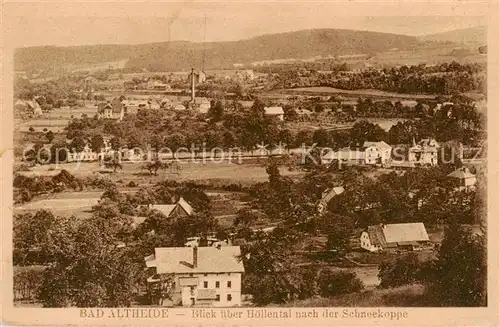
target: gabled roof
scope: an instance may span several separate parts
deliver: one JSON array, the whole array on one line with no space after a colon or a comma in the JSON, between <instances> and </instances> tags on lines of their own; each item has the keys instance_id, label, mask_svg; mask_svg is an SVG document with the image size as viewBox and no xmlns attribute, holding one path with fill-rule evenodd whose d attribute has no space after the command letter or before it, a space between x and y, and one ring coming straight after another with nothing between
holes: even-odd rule
<instances>
[{"instance_id":1,"label":"gabled roof","mask_svg":"<svg viewBox=\"0 0 500 327\"><path fill-rule=\"evenodd\" d=\"M227 246L219 248L213 247L200 247L196 248L186 247L177 247L155 248L154 258L150 256L145 258L147 267L156 267L156 274L181 273L217 273L244 272L243 262L237 259L241 254L239 246ZM198 251L197 258L197 267L193 266L193 257L194 251Z\"/></svg>"},{"instance_id":2,"label":"gabled roof","mask_svg":"<svg viewBox=\"0 0 500 327\"><path fill-rule=\"evenodd\" d=\"M167 217L169 217L173 210L176 208L177 204L173 204L161 205L156 204L154 205L150 205L149 209L161 211L160 212L163 214Z\"/></svg>"},{"instance_id":3,"label":"gabled roof","mask_svg":"<svg viewBox=\"0 0 500 327\"><path fill-rule=\"evenodd\" d=\"M323 193L321 200L322 203L328 204L328 203L331 199L337 195L341 194L345 191L344 187L340 186L341 187L334 187L330 189L328 189L324 192Z\"/></svg>"},{"instance_id":4,"label":"gabled roof","mask_svg":"<svg viewBox=\"0 0 500 327\"><path fill-rule=\"evenodd\" d=\"M373 142L365 141L363 145L363 148L367 148L371 146L375 146L381 149L392 149L392 147L390 145L383 141Z\"/></svg>"},{"instance_id":5,"label":"gabled roof","mask_svg":"<svg viewBox=\"0 0 500 327\"><path fill-rule=\"evenodd\" d=\"M111 103L107 103L103 102L98 104L98 111L99 113L103 113L105 109L113 109L113 107Z\"/></svg>"},{"instance_id":6,"label":"gabled roof","mask_svg":"<svg viewBox=\"0 0 500 327\"><path fill-rule=\"evenodd\" d=\"M448 177L451 177L461 179L463 179L472 178L476 176L470 172L468 168L464 167L462 167L449 174Z\"/></svg>"},{"instance_id":7,"label":"gabled roof","mask_svg":"<svg viewBox=\"0 0 500 327\"><path fill-rule=\"evenodd\" d=\"M368 227L368 233L372 244L384 246L397 243L397 244L401 244L404 242L416 242L429 241L429 237L423 223L403 223L399 224L376 225Z\"/></svg>"},{"instance_id":8,"label":"gabled roof","mask_svg":"<svg viewBox=\"0 0 500 327\"><path fill-rule=\"evenodd\" d=\"M264 108L266 116L267 115L283 115L284 113L283 108L281 107L277 107L278 106L274 107L266 107Z\"/></svg>"},{"instance_id":9,"label":"gabled roof","mask_svg":"<svg viewBox=\"0 0 500 327\"><path fill-rule=\"evenodd\" d=\"M181 197L177 203L188 215L192 215L194 213L194 209L192 208L190 204Z\"/></svg>"}]
</instances>

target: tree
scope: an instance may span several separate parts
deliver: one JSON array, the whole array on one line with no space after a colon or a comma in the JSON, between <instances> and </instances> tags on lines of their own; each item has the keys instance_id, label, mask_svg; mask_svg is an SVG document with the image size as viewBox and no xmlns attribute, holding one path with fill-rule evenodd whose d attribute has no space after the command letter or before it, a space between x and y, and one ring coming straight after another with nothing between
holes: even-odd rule
<instances>
[{"instance_id":1,"label":"tree","mask_svg":"<svg viewBox=\"0 0 500 327\"><path fill-rule=\"evenodd\" d=\"M212 121L216 122L220 121L223 115L224 111L224 107L221 102L221 101L217 100L219 101L212 101L210 109L208 111L208 115L211 119Z\"/></svg>"},{"instance_id":2,"label":"tree","mask_svg":"<svg viewBox=\"0 0 500 327\"><path fill-rule=\"evenodd\" d=\"M70 144L70 149L75 151L78 153L82 152L83 151L85 146L85 142L82 137L74 137Z\"/></svg>"},{"instance_id":3,"label":"tree","mask_svg":"<svg viewBox=\"0 0 500 327\"><path fill-rule=\"evenodd\" d=\"M363 284L361 280L357 278L354 272L337 271L333 271L327 268L325 268L319 272L317 279L319 294L324 297L333 297L339 295L357 292L361 291L363 288Z\"/></svg>"},{"instance_id":4,"label":"tree","mask_svg":"<svg viewBox=\"0 0 500 327\"><path fill-rule=\"evenodd\" d=\"M50 129L45 135L45 136L49 142L49 143L53 143L52 142L55 137L52 131Z\"/></svg>"},{"instance_id":5,"label":"tree","mask_svg":"<svg viewBox=\"0 0 500 327\"><path fill-rule=\"evenodd\" d=\"M63 307L67 306L88 307L129 307L135 294L135 286L143 278L142 271L142 266L137 259L138 255L125 248L116 248L117 239L106 229L106 220L98 218L84 220L77 224L68 225L66 235L67 246L61 248L61 255L45 272L40 289L39 298L44 307Z\"/></svg>"},{"instance_id":6,"label":"tree","mask_svg":"<svg viewBox=\"0 0 500 327\"><path fill-rule=\"evenodd\" d=\"M100 152L102 148L103 149L105 145L104 143L104 139L101 134L97 134L91 137L91 148L93 152Z\"/></svg>"},{"instance_id":7,"label":"tree","mask_svg":"<svg viewBox=\"0 0 500 327\"><path fill-rule=\"evenodd\" d=\"M487 266L485 242L485 236L481 233L479 234L473 233L471 229L453 223L445 229L445 234L441 245L436 263L435 274L432 279L430 289L430 296L435 299L437 305L443 306L464 307L486 306L487 302Z\"/></svg>"},{"instance_id":8,"label":"tree","mask_svg":"<svg viewBox=\"0 0 500 327\"><path fill-rule=\"evenodd\" d=\"M342 256L349 250L350 242L350 238L354 231L355 224L354 220L348 217L338 216L328 213L322 217L323 221L321 228L322 231L327 234L327 246L328 250L332 250L336 252L338 256Z\"/></svg>"},{"instance_id":9,"label":"tree","mask_svg":"<svg viewBox=\"0 0 500 327\"><path fill-rule=\"evenodd\" d=\"M419 272L421 265L416 254L411 253L399 258L393 262L385 262L380 264L378 276L381 281L379 287L382 288L396 287L413 283L419 280Z\"/></svg>"},{"instance_id":10,"label":"tree","mask_svg":"<svg viewBox=\"0 0 500 327\"><path fill-rule=\"evenodd\" d=\"M110 141L111 148L115 151L116 151L120 150L123 144L123 140L121 138L114 136L116 137L111 138Z\"/></svg>"},{"instance_id":11,"label":"tree","mask_svg":"<svg viewBox=\"0 0 500 327\"><path fill-rule=\"evenodd\" d=\"M65 243L64 239L60 239L57 237L63 237L60 232L60 228L65 225L65 218L55 216L49 211L45 210L41 210L33 214L16 215L14 220L13 237L13 257L15 265L48 264L57 258L59 254L58 244Z\"/></svg>"},{"instance_id":12,"label":"tree","mask_svg":"<svg viewBox=\"0 0 500 327\"><path fill-rule=\"evenodd\" d=\"M371 123L365 120L355 123L351 130L351 138L354 144L358 146L362 146L365 141L387 141L387 134L384 129L382 129L379 125Z\"/></svg>"},{"instance_id":13,"label":"tree","mask_svg":"<svg viewBox=\"0 0 500 327\"><path fill-rule=\"evenodd\" d=\"M326 130L325 130L321 128L314 131L312 141L318 145L316 146L323 147L328 146L329 144L329 136Z\"/></svg>"}]
</instances>

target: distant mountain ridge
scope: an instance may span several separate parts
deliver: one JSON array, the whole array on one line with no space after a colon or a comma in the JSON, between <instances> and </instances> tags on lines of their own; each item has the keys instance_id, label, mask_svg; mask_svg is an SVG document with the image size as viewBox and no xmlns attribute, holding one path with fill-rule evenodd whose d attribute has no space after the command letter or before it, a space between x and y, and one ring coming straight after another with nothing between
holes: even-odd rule
<instances>
[{"instance_id":1,"label":"distant mountain ridge","mask_svg":"<svg viewBox=\"0 0 500 327\"><path fill-rule=\"evenodd\" d=\"M416 37L396 34L340 29L314 29L283 33L264 35L238 41L199 43L184 41L163 42L134 45L103 45L60 47L53 46L20 48L16 50L14 58L14 66L16 70L53 69L61 68L67 65L81 65L115 61L128 59L126 68L146 69L152 71L180 70L192 67L200 67L205 48L205 69L231 68L234 63L249 63L259 61L294 58L299 59L305 59L317 56L333 56L349 54L372 54L395 48L402 49L411 49L420 44L420 40Z\"/></svg>"},{"instance_id":2,"label":"distant mountain ridge","mask_svg":"<svg viewBox=\"0 0 500 327\"><path fill-rule=\"evenodd\" d=\"M478 26L474 27L449 31L433 34L431 34L419 37L420 41L430 41L447 42L451 42L461 44L465 44L486 45L487 41L487 26Z\"/></svg>"}]
</instances>

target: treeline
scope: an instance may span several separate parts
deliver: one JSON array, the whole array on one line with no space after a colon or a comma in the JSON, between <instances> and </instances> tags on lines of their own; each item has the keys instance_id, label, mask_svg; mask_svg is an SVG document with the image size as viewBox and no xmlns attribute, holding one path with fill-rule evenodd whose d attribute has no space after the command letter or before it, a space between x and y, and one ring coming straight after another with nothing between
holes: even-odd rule
<instances>
[{"instance_id":1,"label":"treeline","mask_svg":"<svg viewBox=\"0 0 500 327\"><path fill-rule=\"evenodd\" d=\"M31 201L36 196L53 193L59 193L69 189L75 191L81 191L85 188L90 189L96 189L103 190L115 184L109 178L102 176L97 176L91 175L84 178L78 178L67 171L63 169L61 172L54 176L40 176L30 177L17 173L14 176L13 185L14 203L19 204Z\"/></svg>"},{"instance_id":2,"label":"treeline","mask_svg":"<svg viewBox=\"0 0 500 327\"><path fill-rule=\"evenodd\" d=\"M398 68L371 69L353 73L348 73L341 71L330 73L323 73L313 72L303 75L296 72L288 72L280 74L275 88L287 88L325 86L348 90L367 89L374 89L392 92L416 94L420 93L435 94L453 94L471 92L486 92L486 66L478 64L461 64L453 62L449 64L445 63L438 66L430 67L423 65L402 66Z\"/></svg>"}]
</instances>

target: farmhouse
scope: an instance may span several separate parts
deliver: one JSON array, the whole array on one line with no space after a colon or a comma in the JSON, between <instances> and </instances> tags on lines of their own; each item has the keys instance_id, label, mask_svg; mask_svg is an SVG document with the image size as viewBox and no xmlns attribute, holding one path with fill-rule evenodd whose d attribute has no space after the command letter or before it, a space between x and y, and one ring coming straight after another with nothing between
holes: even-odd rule
<instances>
[{"instance_id":1,"label":"farmhouse","mask_svg":"<svg viewBox=\"0 0 500 327\"><path fill-rule=\"evenodd\" d=\"M322 194L322 198L320 200L318 204L318 209L319 213L321 213L325 211L330 200L334 198L336 196L341 194L345 191L343 186L339 186L341 187L334 187L330 189L325 190Z\"/></svg>"},{"instance_id":2,"label":"farmhouse","mask_svg":"<svg viewBox=\"0 0 500 327\"><path fill-rule=\"evenodd\" d=\"M265 107L264 109L266 115L276 117L280 120L283 121L284 119L284 112L282 107Z\"/></svg>"},{"instance_id":3,"label":"farmhouse","mask_svg":"<svg viewBox=\"0 0 500 327\"><path fill-rule=\"evenodd\" d=\"M219 247L177 247L155 248L155 253L145 258L146 266L150 277L147 279L148 287L153 295L152 302L162 306L201 306L224 307L237 306L241 305L241 275L244 271L243 262L238 258L241 254L239 246L223 246ZM168 296L163 296L162 292L156 290L167 290Z\"/></svg>"},{"instance_id":4,"label":"farmhouse","mask_svg":"<svg viewBox=\"0 0 500 327\"><path fill-rule=\"evenodd\" d=\"M386 164L390 161L391 157L392 147L383 141L375 142L370 142L366 141L363 145L363 149L365 153L365 164Z\"/></svg>"},{"instance_id":5,"label":"farmhouse","mask_svg":"<svg viewBox=\"0 0 500 327\"><path fill-rule=\"evenodd\" d=\"M423 139L417 144L414 139L413 144L408 153L408 160L416 164L425 165L429 165L434 166L438 164L438 154L439 144L433 139Z\"/></svg>"},{"instance_id":6,"label":"farmhouse","mask_svg":"<svg viewBox=\"0 0 500 327\"><path fill-rule=\"evenodd\" d=\"M371 252L409 250L418 250L428 246L430 242L427 232L423 223L402 223L400 224L383 224L371 226L361 233L360 239L362 248Z\"/></svg>"},{"instance_id":7,"label":"farmhouse","mask_svg":"<svg viewBox=\"0 0 500 327\"><path fill-rule=\"evenodd\" d=\"M167 217L171 218L172 217L180 217L191 216L194 212L194 211L190 204L181 197L177 203L173 204L153 204L149 205L149 209L154 210L158 210Z\"/></svg>"},{"instance_id":8,"label":"farmhouse","mask_svg":"<svg viewBox=\"0 0 500 327\"><path fill-rule=\"evenodd\" d=\"M329 164L333 162L333 160L337 160L342 163L357 164L375 165L377 164L386 165L390 162L391 158L392 147L383 141L377 142L365 142L361 149L342 148L337 151L330 151L321 157L322 164Z\"/></svg>"},{"instance_id":9,"label":"farmhouse","mask_svg":"<svg viewBox=\"0 0 500 327\"><path fill-rule=\"evenodd\" d=\"M123 105L119 99L115 99L111 102L101 103L98 104L98 118L101 119L111 119L122 120L124 116L125 112L125 109Z\"/></svg>"},{"instance_id":10,"label":"farmhouse","mask_svg":"<svg viewBox=\"0 0 500 327\"><path fill-rule=\"evenodd\" d=\"M462 167L449 174L448 177L452 179L456 184L458 190L470 190L475 188L475 183L476 185L477 180L475 175L471 173L469 169L465 167Z\"/></svg>"}]
</instances>

